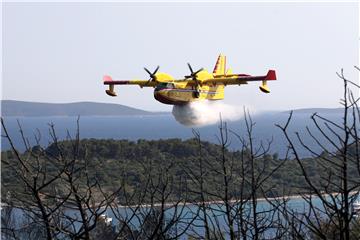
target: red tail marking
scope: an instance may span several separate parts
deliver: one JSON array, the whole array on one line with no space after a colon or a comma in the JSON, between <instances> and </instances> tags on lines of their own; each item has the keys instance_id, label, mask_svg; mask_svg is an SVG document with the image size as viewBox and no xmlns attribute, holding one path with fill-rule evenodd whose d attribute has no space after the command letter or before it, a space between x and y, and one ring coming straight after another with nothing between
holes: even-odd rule
<instances>
[{"instance_id":1,"label":"red tail marking","mask_svg":"<svg viewBox=\"0 0 360 240\"><path fill-rule=\"evenodd\" d=\"M276 74L275 70L269 70L264 80L276 80Z\"/></svg>"},{"instance_id":2,"label":"red tail marking","mask_svg":"<svg viewBox=\"0 0 360 240\"><path fill-rule=\"evenodd\" d=\"M105 75L104 77L103 75L103 79L104 83L106 81L112 81L112 80L111 76Z\"/></svg>"},{"instance_id":3,"label":"red tail marking","mask_svg":"<svg viewBox=\"0 0 360 240\"><path fill-rule=\"evenodd\" d=\"M220 62L221 55L219 55L216 62L213 72L215 74L216 73L219 66L218 66Z\"/></svg>"}]
</instances>

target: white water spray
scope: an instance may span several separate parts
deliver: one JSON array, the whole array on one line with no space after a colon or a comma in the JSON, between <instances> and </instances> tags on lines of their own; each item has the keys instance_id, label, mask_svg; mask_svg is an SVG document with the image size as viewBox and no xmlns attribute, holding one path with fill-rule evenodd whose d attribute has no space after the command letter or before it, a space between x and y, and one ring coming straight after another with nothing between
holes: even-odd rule
<instances>
[{"instance_id":1,"label":"white water spray","mask_svg":"<svg viewBox=\"0 0 360 240\"><path fill-rule=\"evenodd\" d=\"M186 105L174 105L172 113L177 121L182 124L186 126L202 126L209 125L217 123L220 119L220 114L223 121L234 121L240 119L243 115L243 107L237 106L233 106L225 104L219 101L195 101L197 102L192 102Z\"/></svg>"}]
</instances>

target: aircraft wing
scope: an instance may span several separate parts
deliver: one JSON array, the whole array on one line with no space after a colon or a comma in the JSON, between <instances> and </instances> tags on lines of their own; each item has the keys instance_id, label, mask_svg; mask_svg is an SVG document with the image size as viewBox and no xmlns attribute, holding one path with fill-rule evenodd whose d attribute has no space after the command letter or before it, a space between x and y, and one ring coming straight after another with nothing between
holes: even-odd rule
<instances>
[{"instance_id":1,"label":"aircraft wing","mask_svg":"<svg viewBox=\"0 0 360 240\"><path fill-rule=\"evenodd\" d=\"M276 74L275 70L269 70L267 74L268 75L260 76L254 76L243 74L231 74L233 75L222 76L210 79L206 79L201 81L203 83L221 83L225 85L232 85L247 84L247 82L252 81L265 81L276 80Z\"/></svg>"},{"instance_id":2,"label":"aircraft wing","mask_svg":"<svg viewBox=\"0 0 360 240\"><path fill-rule=\"evenodd\" d=\"M103 80L104 85L109 85L109 89L107 90L106 91L107 94L111 96L116 96L116 94L114 90L114 85L137 85L141 87L154 87L158 84L154 81L144 80L111 80L113 79L109 76L105 76L104 75Z\"/></svg>"},{"instance_id":3,"label":"aircraft wing","mask_svg":"<svg viewBox=\"0 0 360 240\"><path fill-rule=\"evenodd\" d=\"M267 81L274 80L276 80L276 74L275 70L269 70L267 74L268 75L260 76L254 76L243 74L234 74L221 76L209 79L202 80L201 83L220 83L225 85L235 85L246 84L250 81L262 81L262 85L259 87L261 91L265 93L269 93L271 91L270 90L267 85Z\"/></svg>"}]
</instances>

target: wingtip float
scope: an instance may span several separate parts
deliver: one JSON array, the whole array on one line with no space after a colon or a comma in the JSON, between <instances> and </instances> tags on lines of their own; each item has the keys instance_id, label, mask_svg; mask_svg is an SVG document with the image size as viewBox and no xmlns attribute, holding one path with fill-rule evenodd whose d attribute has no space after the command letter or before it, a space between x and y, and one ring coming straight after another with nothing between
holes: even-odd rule
<instances>
[{"instance_id":1,"label":"wingtip float","mask_svg":"<svg viewBox=\"0 0 360 240\"><path fill-rule=\"evenodd\" d=\"M262 76L253 76L246 74L234 74L230 68L226 69L226 56L220 54L215 65L213 72L211 73L202 68L198 70L194 71L191 65L188 63L190 74L181 79L174 79L170 74L159 72L159 66L152 72L146 68L144 68L150 77L148 80L114 80L109 76L107 75L103 77L104 85L108 85L109 89L105 91L111 97L118 96L114 90L114 85L138 85L141 87L154 87L154 98L160 102L165 104L178 105L184 105L194 101L205 100L219 100L224 99L224 88L228 85L242 85L254 81L262 81L262 83L259 87L262 92L267 93L271 92L266 82L269 81L276 80L276 74L275 70L269 70L267 74Z\"/></svg>"}]
</instances>

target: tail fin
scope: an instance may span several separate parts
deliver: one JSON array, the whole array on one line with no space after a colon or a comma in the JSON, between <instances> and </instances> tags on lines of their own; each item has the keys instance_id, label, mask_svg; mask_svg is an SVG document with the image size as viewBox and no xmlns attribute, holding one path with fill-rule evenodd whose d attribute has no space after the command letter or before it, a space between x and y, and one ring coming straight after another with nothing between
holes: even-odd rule
<instances>
[{"instance_id":1,"label":"tail fin","mask_svg":"<svg viewBox=\"0 0 360 240\"><path fill-rule=\"evenodd\" d=\"M226 56L225 56L221 54L218 57L216 64L214 68L213 73L215 75L225 75L226 73Z\"/></svg>"},{"instance_id":2,"label":"tail fin","mask_svg":"<svg viewBox=\"0 0 360 240\"><path fill-rule=\"evenodd\" d=\"M276 74L275 70L269 70L266 76L265 80L276 80Z\"/></svg>"}]
</instances>

